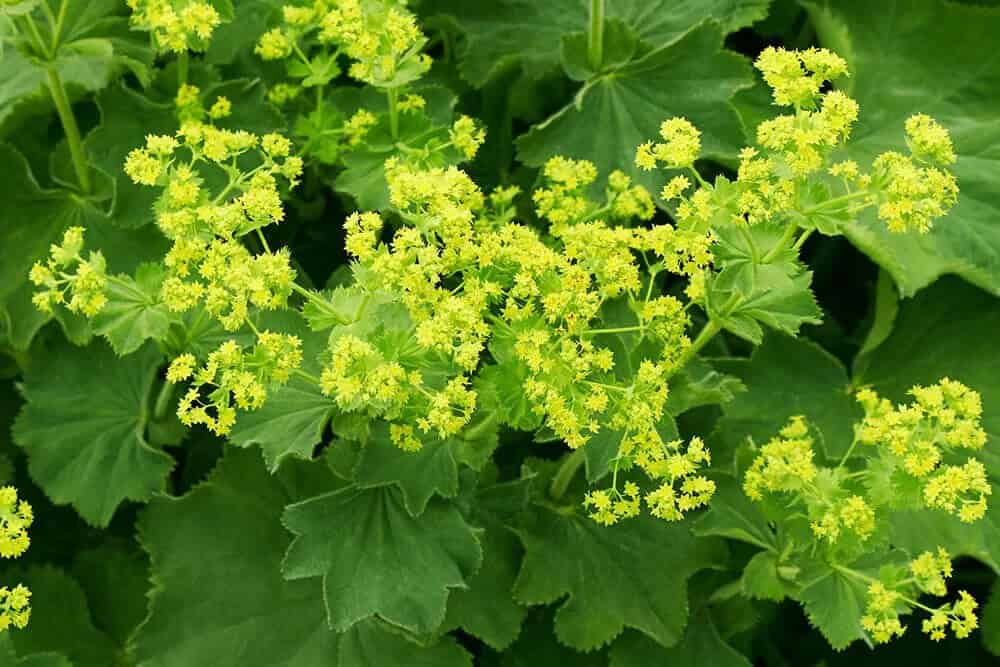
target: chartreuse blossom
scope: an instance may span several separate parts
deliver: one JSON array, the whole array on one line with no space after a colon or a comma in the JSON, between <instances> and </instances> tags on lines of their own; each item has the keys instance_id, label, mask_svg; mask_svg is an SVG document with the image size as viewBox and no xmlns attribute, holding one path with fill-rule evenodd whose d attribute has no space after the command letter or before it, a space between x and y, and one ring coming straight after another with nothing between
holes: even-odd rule
<instances>
[{"instance_id":1,"label":"chartreuse blossom","mask_svg":"<svg viewBox=\"0 0 1000 667\"><path fill-rule=\"evenodd\" d=\"M31 505L24 500L19 500L16 489L10 486L0 487L0 558L15 558L23 554L31 544L26 530L31 526L34 517ZM19 584L12 589L5 586L0 587L0 631L6 630L12 626L23 629L29 623L31 590Z\"/></svg>"},{"instance_id":2,"label":"chartreuse blossom","mask_svg":"<svg viewBox=\"0 0 1000 667\"><path fill-rule=\"evenodd\" d=\"M427 100L413 87L430 68L431 58L422 51L427 42L413 15L403 3L386 0L319 0L282 6L280 23L260 36L254 52L267 61L285 61L288 81L275 84L267 94L272 102L301 114L293 124L296 135L302 139L304 153L324 163L333 164L345 153L364 148L370 134L376 132L373 141L396 143L396 154L419 166L439 166L472 160L486 136L481 126L467 116L459 116L451 126L441 125L428 113ZM325 91L341 73L340 64L346 57L350 62L346 73L356 80L380 90L384 95L384 106L365 101L371 108L358 108L346 117L324 101ZM400 129L404 120L420 130L407 137ZM299 94L308 90L312 95Z\"/></svg>"},{"instance_id":3,"label":"chartreuse blossom","mask_svg":"<svg viewBox=\"0 0 1000 667\"><path fill-rule=\"evenodd\" d=\"M987 508L987 498L992 492L984 465L977 459L969 456L963 464L946 462L961 450L978 451L986 445L987 435L981 424L982 407L980 395L959 382L945 378L933 385L913 387L909 393L915 400L908 405L895 406L869 389L862 390L857 397L867 413L857 432L858 442L876 447L875 452L889 470L898 470L922 483L922 498L925 506L957 515L962 522L973 522L983 517Z\"/></svg>"},{"instance_id":4,"label":"chartreuse blossom","mask_svg":"<svg viewBox=\"0 0 1000 667\"><path fill-rule=\"evenodd\" d=\"M882 565L877 579L847 565L864 557L870 559L884 552L873 535L885 529L885 519L895 511L945 511L968 523L983 518L991 488L982 462L969 457L964 464L948 463L963 450L977 451L984 447L987 437L980 422L982 410L979 394L958 382L946 378L931 386L915 386L909 392L914 402L897 406L866 388L857 394L867 416L857 427L855 439L837 466L826 466L816 460L813 435L803 418L793 417L779 435L761 447L743 477L743 488L751 499L764 503L771 519L794 523L807 518L815 542L801 546L811 559L820 556L835 569L867 586L869 600L860 624L877 644L904 634L905 628L899 617L919 608L928 614L922 630L938 641L949 627L957 637L966 637L976 626L976 601L963 590L956 601L929 607L916 600L920 595L944 596L948 594L946 582L953 572L950 557L943 548L921 553L902 569L891 558Z\"/></svg>"},{"instance_id":5,"label":"chartreuse blossom","mask_svg":"<svg viewBox=\"0 0 1000 667\"><path fill-rule=\"evenodd\" d=\"M958 590L958 600L930 607L917 600L922 595L941 597L948 594L946 580L952 576L951 558L944 548L938 547L935 552L926 551L911 560L906 568L886 566L876 580L851 570L853 576L868 583L866 608L861 620L862 627L868 632L875 643L886 643L904 634L906 629L899 617L920 610L928 616L922 620L921 628L932 640L941 641L949 630L958 638L966 638L978 627L977 602L966 590Z\"/></svg>"},{"instance_id":6,"label":"chartreuse blossom","mask_svg":"<svg viewBox=\"0 0 1000 667\"><path fill-rule=\"evenodd\" d=\"M180 53L189 51L200 52L205 51L216 28L223 23L223 19L212 3L205 0L127 0L127 4L132 11L131 22L135 28L150 32L155 46L159 51Z\"/></svg>"},{"instance_id":7,"label":"chartreuse blossom","mask_svg":"<svg viewBox=\"0 0 1000 667\"><path fill-rule=\"evenodd\" d=\"M772 90L775 105L793 108L791 112L760 123L756 130L756 145L742 149L735 180L720 175L711 185L693 167L701 152L700 133L686 118L671 118L662 123L659 143L647 142L638 147L635 160L637 167L648 171L658 166L687 172L695 179L695 191L686 175L674 175L663 189L660 197L676 206L674 215L681 227L703 229L713 224L754 225L765 221L786 225L783 248L791 244L797 231L802 230L801 240L817 229L827 234L840 233L839 225L858 217L862 211L871 210L893 232L925 232L957 202L958 185L947 167L956 160L948 131L927 115L917 113L904 123L909 155L891 151L879 155L865 174L856 161L842 158L850 153L850 135L859 113L858 103L842 91L828 88L827 84L848 75L845 61L829 50L813 48L798 52L768 46L754 63Z\"/></svg>"},{"instance_id":8,"label":"chartreuse blossom","mask_svg":"<svg viewBox=\"0 0 1000 667\"><path fill-rule=\"evenodd\" d=\"M51 244L49 259L44 262L35 262L29 274L29 279L38 289L33 296L33 303L43 313L52 313L57 306L63 306L70 311L90 317L100 312L107 302L106 288L109 277L106 273L106 263L101 251L91 251L84 257L84 230L81 226L67 228L59 244Z\"/></svg>"},{"instance_id":9,"label":"chartreuse blossom","mask_svg":"<svg viewBox=\"0 0 1000 667\"><path fill-rule=\"evenodd\" d=\"M485 195L459 168L419 168L391 160L386 167L391 202L404 223L388 237L382 217L373 213L356 213L348 218L346 246L371 284L392 293L406 309L417 350L442 355L454 365L449 379L433 387L404 359L393 359L377 337L362 341L346 335L331 342L328 363L323 373L324 388L342 407L390 420L392 440L409 450L424 433L444 437L457 431L472 415L468 376L480 366L487 343L498 335L506 340L523 377L522 390L534 416L575 450L585 446L598 433L607 432L617 442L612 487L589 494L585 501L596 519L605 523L637 514L644 501L654 515L671 521L708 502L715 484L696 472L709 463L709 453L697 437L687 445L662 437L669 378L690 354L689 319L682 300L655 291L650 277L662 272L690 278L711 266L711 235L660 225L652 228L611 225L652 216L652 202L647 192L619 173L610 178L605 204L593 202L585 190L598 178L592 163L555 157L546 164L543 186L533 195L540 214L553 222L551 241L511 219L512 188ZM615 377L615 354L601 336L620 331L648 340L652 353L623 378ZM599 327L604 306L617 298L631 303L632 324L607 332ZM635 468L654 483L648 491L641 491L636 481L617 479ZM425 399L448 420L423 416Z\"/></svg>"}]
</instances>

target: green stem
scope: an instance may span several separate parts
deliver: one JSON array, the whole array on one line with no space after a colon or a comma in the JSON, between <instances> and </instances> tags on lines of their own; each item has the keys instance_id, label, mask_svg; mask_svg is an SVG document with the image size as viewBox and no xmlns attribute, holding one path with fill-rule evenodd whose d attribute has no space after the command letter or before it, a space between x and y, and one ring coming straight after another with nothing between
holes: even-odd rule
<instances>
[{"instance_id":1,"label":"green stem","mask_svg":"<svg viewBox=\"0 0 1000 667\"><path fill-rule=\"evenodd\" d=\"M565 493L569 485L576 474L585 461L585 454L583 448L579 448L571 453L565 458L552 480L550 487L550 496L555 499L560 499Z\"/></svg>"},{"instance_id":2,"label":"green stem","mask_svg":"<svg viewBox=\"0 0 1000 667\"><path fill-rule=\"evenodd\" d=\"M794 250L799 251L805 243L815 230L813 229L805 230L793 246Z\"/></svg>"},{"instance_id":3,"label":"green stem","mask_svg":"<svg viewBox=\"0 0 1000 667\"><path fill-rule=\"evenodd\" d=\"M83 193L91 193L91 187L90 174L79 129L62 81L55 66L50 65L47 70L47 80L49 89L65 133L75 171Z\"/></svg>"},{"instance_id":4,"label":"green stem","mask_svg":"<svg viewBox=\"0 0 1000 667\"><path fill-rule=\"evenodd\" d=\"M160 421L165 418L173 400L174 396L175 385L169 382L164 382L161 387L154 405L153 416L153 421Z\"/></svg>"},{"instance_id":5,"label":"green stem","mask_svg":"<svg viewBox=\"0 0 1000 667\"><path fill-rule=\"evenodd\" d=\"M760 259L762 264L766 264L770 262L782 252L788 248L798 229L797 225L791 224L787 224L783 235L776 245Z\"/></svg>"},{"instance_id":6,"label":"green stem","mask_svg":"<svg viewBox=\"0 0 1000 667\"><path fill-rule=\"evenodd\" d=\"M595 71L599 71L603 63L604 33L605 0L591 0L590 13L590 23L588 35L588 60L591 70Z\"/></svg>"},{"instance_id":7,"label":"green stem","mask_svg":"<svg viewBox=\"0 0 1000 667\"><path fill-rule=\"evenodd\" d=\"M186 85L188 80L190 56L188 51L184 50L179 53L177 59L178 81L178 89Z\"/></svg>"},{"instance_id":8,"label":"green stem","mask_svg":"<svg viewBox=\"0 0 1000 667\"><path fill-rule=\"evenodd\" d=\"M387 95L389 111L390 133L393 140L397 140L399 135L399 122L398 99L398 89L394 87L387 89Z\"/></svg>"},{"instance_id":9,"label":"green stem","mask_svg":"<svg viewBox=\"0 0 1000 667\"><path fill-rule=\"evenodd\" d=\"M614 334L625 333L638 332L642 330L642 326L629 326L627 327L599 329L592 329L586 330L580 333L581 336L586 335Z\"/></svg>"},{"instance_id":10,"label":"green stem","mask_svg":"<svg viewBox=\"0 0 1000 667\"><path fill-rule=\"evenodd\" d=\"M680 369L689 361L717 334L721 331L722 327L714 320L710 319L691 345L682 355L678 361L677 368Z\"/></svg>"}]
</instances>

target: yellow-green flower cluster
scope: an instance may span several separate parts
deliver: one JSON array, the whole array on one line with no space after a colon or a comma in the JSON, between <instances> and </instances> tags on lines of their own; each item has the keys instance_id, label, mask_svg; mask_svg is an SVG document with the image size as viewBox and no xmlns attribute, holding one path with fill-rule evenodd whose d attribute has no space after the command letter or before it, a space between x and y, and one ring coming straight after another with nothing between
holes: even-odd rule
<instances>
[{"instance_id":1,"label":"yellow-green flower cluster","mask_svg":"<svg viewBox=\"0 0 1000 667\"><path fill-rule=\"evenodd\" d=\"M824 84L848 74L846 62L837 55L825 49L812 48L801 51L789 51L782 48L768 47L758 56L755 65L773 91L774 102L781 106L792 106L798 109L814 109Z\"/></svg>"},{"instance_id":2,"label":"yellow-green flower cluster","mask_svg":"<svg viewBox=\"0 0 1000 667\"><path fill-rule=\"evenodd\" d=\"M423 445L414 427L422 433L433 433L443 439L457 434L470 420L476 405L476 392L470 389L468 378L463 375L454 376L437 389L426 386L421 366L425 366L425 359L401 360L388 359L377 346L354 335L348 334L336 338L330 345L328 360L323 369L320 382L322 392L334 399L339 408L347 412L360 412L370 418L380 418L390 422L390 439L400 448L409 451L420 449Z\"/></svg>"},{"instance_id":3,"label":"yellow-green flower cluster","mask_svg":"<svg viewBox=\"0 0 1000 667\"><path fill-rule=\"evenodd\" d=\"M66 230L60 243L51 245L49 259L45 262L35 262L29 274L29 281L39 289L34 293L32 300L35 306L44 313L52 313L57 305L63 305L71 311L90 317L101 311L107 303L105 292L108 279L105 260L100 251L90 251L86 258L82 255L84 240L84 231L82 227L74 226Z\"/></svg>"},{"instance_id":4,"label":"yellow-green flower cluster","mask_svg":"<svg viewBox=\"0 0 1000 667\"><path fill-rule=\"evenodd\" d=\"M617 169L609 175L606 191L606 203L602 204L588 198L587 190L597 177L597 170L592 162L585 160L575 160L556 155L547 161L542 172L544 186L536 189L533 194L537 215L552 224L551 233L555 236L561 236L568 226L600 219L624 223L635 219L650 220L655 212L655 205L649 192L642 185L634 185L631 178Z\"/></svg>"},{"instance_id":5,"label":"yellow-green flower cluster","mask_svg":"<svg viewBox=\"0 0 1000 667\"><path fill-rule=\"evenodd\" d=\"M792 495L794 504L803 504L810 520L810 528L816 537L831 544L837 543L845 534L851 534L862 542L868 539L876 529L876 515L871 503L863 496L846 489L837 470L818 466L814 461L814 440L804 419L798 416L792 418L776 437L763 446L745 474L743 489L752 500L763 501L766 494L783 493Z\"/></svg>"},{"instance_id":6,"label":"yellow-green flower cluster","mask_svg":"<svg viewBox=\"0 0 1000 667\"><path fill-rule=\"evenodd\" d=\"M660 162L665 167L670 169L691 168L701 152L701 133L690 121L682 117L675 117L664 121L660 128L660 135L664 142L646 142L638 147L635 160L636 166L644 170L653 170Z\"/></svg>"},{"instance_id":7,"label":"yellow-green flower cluster","mask_svg":"<svg viewBox=\"0 0 1000 667\"><path fill-rule=\"evenodd\" d=\"M302 170L302 159L291 154L292 144L280 134L259 135L243 131L225 130L193 119L183 124L176 136L148 135L145 147L133 150L126 159L125 172L137 183L163 188L154 208L157 225L174 243L164 260L168 273L160 294L170 310L181 313L201 305L228 330L238 330L245 322L252 307L271 311L285 305L295 277L286 251L251 253L239 239L285 218L278 178L294 187ZM200 110L197 88L185 87L178 96L179 109ZM229 181L216 193L206 187L210 170L220 171ZM250 157L257 165L247 169L234 165L247 163Z\"/></svg>"},{"instance_id":8,"label":"yellow-green flower cluster","mask_svg":"<svg viewBox=\"0 0 1000 667\"><path fill-rule=\"evenodd\" d=\"M689 193L692 184L685 175L673 176L660 193L665 202L676 202L675 216L681 228L704 230L728 223L753 225L763 222L776 222L814 229L822 221L824 233L836 233L836 221L854 220L863 210L874 209L892 232L929 230L934 220L946 214L957 200L958 186L947 168L956 158L947 130L925 114L913 115L905 124L909 156L891 150L874 159L870 173L863 173L855 160L833 160L849 147L850 134L859 114L858 103L843 92L823 88L828 82L847 74L846 64L839 56L823 49L796 51L768 47L754 63L772 89L776 104L793 107L792 112L761 122L756 129L756 146L743 148L735 181L721 175L710 185L694 169L700 149L700 132L685 118L669 118L661 128L662 143L646 142L638 147L635 160L638 167L648 170L660 165L669 169L687 169L696 178L698 187ZM829 176L840 180L832 185Z\"/></svg>"},{"instance_id":9,"label":"yellow-green flower cluster","mask_svg":"<svg viewBox=\"0 0 1000 667\"><path fill-rule=\"evenodd\" d=\"M363 2L359 0L342 0L321 19L320 40L335 43L349 57L356 61L350 66L349 73L355 79L380 87L396 87L420 77L430 68L431 58L421 52L427 40L420 30L412 13L394 2Z\"/></svg>"},{"instance_id":10,"label":"yellow-green flower cluster","mask_svg":"<svg viewBox=\"0 0 1000 667\"><path fill-rule=\"evenodd\" d=\"M16 488L9 486L0 487L0 558L14 558L23 554L31 544L26 530L32 525L34 516L30 504L23 499L19 500ZM23 628L29 623L31 590L20 584L11 589L5 586L0 588L0 632L12 627Z\"/></svg>"},{"instance_id":11,"label":"yellow-green flower cluster","mask_svg":"<svg viewBox=\"0 0 1000 667\"><path fill-rule=\"evenodd\" d=\"M316 0L302 5L287 5L283 7L281 24L262 35L254 51L264 60L278 60L293 57L300 60L299 70L312 71L314 57L320 63L325 63L340 52L354 60L348 72L354 78L374 86L394 88L420 77L430 68L430 57L420 52L427 41L418 27L414 16L401 4L384 0Z\"/></svg>"},{"instance_id":12,"label":"yellow-green flower cluster","mask_svg":"<svg viewBox=\"0 0 1000 667\"><path fill-rule=\"evenodd\" d=\"M19 500L16 489L10 486L0 487L0 557L7 558L17 557L24 553L31 544L27 532L33 521L33 512L30 504L23 500Z\"/></svg>"},{"instance_id":13,"label":"yellow-green flower cluster","mask_svg":"<svg viewBox=\"0 0 1000 667\"><path fill-rule=\"evenodd\" d=\"M175 383L190 379L192 383L180 401L177 414L183 424L190 426L201 424L217 435L226 435L235 423L238 409L251 411L258 409L264 404L269 391L286 383L302 361L301 340L292 335L263 331L258 334L256 345L247 353L235 340L228 340L208 356L204 365L195 369L196 360L190 353L178 356L171 364L167 373L167 380Z\"/></svg>"},{"instance_id":14,"label":"yellow-green flower cluster","mask_svg":"<svg viewBox=\"0 0 1000 667\"><path fill-rule=\"evenodd\" d=\"M946 581L952 574L950 555L940 546L935 552L927 551L910 561L908 568L911 577L870 580L867 593L867 602L865 612L861 619L862 626L877 644L886 643L905 634L906 626L900 621L900 616L910 613L917 608L927 613L928 617L922 621L922 631L935 641L943 640L949 627L957 638L965 638L978 627L977 602L966 590L959 591L957 600L935 607L927 607L915 599L922 594L940 597L948 594Z\"/></svg>"},{"instance_id":15,"label":"yellow-green flower cluster","mask_svg":"<svg viewBox=\"0 0 1000 667\"><path fill-rule=\"evenodd\" d=\"M858 392L858 398L867 415L856 431L859 442L876 447L879 453L890 465L923 482L923 498L926 505L957 515L963 522L972 522L984 516L991 489L984 466L976 459L971 457L962 465L944 463L949 454L963 449L977 451L985 445L987 436L981 424L982 407L980 395L959 382L945 378L933 385L913 387L910 392L914 399L911 404L895 406L868 388Z\"/></svg>"},{"instance_id":16,"label":"yellow-green flower cluster","mask_svg":"<svg viewBox=\"0 0 1000 667\"><path fill-rule=\"evenodd\" d=\"M873 163L873 186L877 189L878 217L885 222L891 232L916 231L924 234L930 230L935 219L943 216L957 203L958 187L955 176L946 169L933 166L923 166L914 157L891 151L879 155Z\"/></svg>"},{"instance_id":17,"label":"yellow-green flower cluster","mask_svg":"<svg viewBox=\"0 0 1000 667\"><path fill-rule=\"evenodd\" d=\"M136 28L150 32L157 49L162 52L171 51L177 53L188 51L201 52L207 49L210 40L215 30L223 21L222 17L212 4L206 0L126 0L132 12L131 23Z\"/></svg>"},{"instance_id":18,"label":"yellow-green flower cluster","mask_svg":"<svg viewBox=\"0 0 1000 667\"><path fill-rule=\"evenodd\" d=\"M711 260L711 235L661 225L650 229L612 226L602 220L574 220L548 241L530 228L513 222L511 204L517 190L507 188L487 196L457 168L420 168L390 160L386 169L391 201L405 224L390 234L377 213L355 213L346 220L347 247L377 288L387 290L406 307L412 322L413 339L419 349L443 354L466 373L477 369L487 340L498 332L509 338L515 362L523 367L523 392L535 416L574 449L584 446L593 435L607 428L620 442L616 466L640 466L659 486L645 502L659 515L671 519L704 503L714 490L709 480L689 473L707 460L707 452L697 443L682 451L680 443L664 442L658 429L663 419L668 381L689 348L687 311L680 299L653 293L653 284L643 283L640 254L650 254L656 270L686 275L704 272ZM558 158L545 165L546 188L534 198L541 207L560 200L546 211L574 209L573 198L580 197L580 208L595 210L612 221L616 204L624 214L647 213L648 199L623 175L613 177L606 207L594 207L581 192L597 178L591 163ZM632 377L622 382L614 377L614 353L596 338L606 332L594 325L608 300L627 297L634 302L634 323L623 330L649 339L661 356L641 361ZM388 372L388 357L370 341L343 342L358 353L328 364L326 392L341 402L360 395L358 408L373 406L373 393L394 383L366 379L371 372ZM405 394L390 406L374 403L375 415L393 421L396 445L413 448L418 430L425 430L418 421L394 418L420 401L407 384ZM591 499L604 520L641 500L615 488L608 492L609 506L599 494ZM472 401L461 412L453 409L461 401L449 400L450 412L465 420L471 413ZM687 473L677 469L681 458L689 462ZM450 383L464 382L466 375L458 372ZM394 369L401 382L408 368Z\"/></svg>"}]
</instances>

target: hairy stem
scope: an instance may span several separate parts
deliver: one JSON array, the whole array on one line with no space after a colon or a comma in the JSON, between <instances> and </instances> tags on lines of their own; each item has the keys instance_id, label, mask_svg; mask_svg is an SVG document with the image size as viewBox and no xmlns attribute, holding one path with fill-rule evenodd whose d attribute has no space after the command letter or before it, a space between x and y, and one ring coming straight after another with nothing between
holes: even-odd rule
<instances>
[{"instance_id":1,"label":"hairy stem","mask_svg":"<svg viewBox=\"0 0 1000 667\"><path fill-rule=\"evenodd\" d=\"M179 89L188 83L190 56L188 51L184 50L179 53L177 59L178 83L178 89Z\"/></svg>"},{"instance_id":2,"label":"hairy stem","mask_svg":"<svg viewBox=\"0 0 1000 667\"><path fill-rule=\"evenodd\" d=\"M722 327L714 320L710 319L688 349L682 355L678 361L677 368L680 369L698 353L714 336L720 332Z\"/></svg>"},{"instance_id":3,"label":"hairy stem","mask_svg":"<svg viewBox=\"0 0 1000 667\"><path fill-rule=\"evenodd\" d=\"M47 79L48 87L61 122L68 144L72 161L81 189L85 193L91 193L90 173L78 125L67 96L65 88L56 68L50 65L47 70Z\"/></svg>"},{"instance_id":4,"label":"hairy stem","mask_svg":"<svg viewBox=\"0 0 1000 667\"><path fill-rule=\"evenodd\" d=\"M590 13L590 23L588 35L588 62L592 70L598 71L603 63L604 33L605 0L591 0Z\"/></svg>"},{"instance_id":5,"label":"hairy stem","mask_svg":"<svg viewBox=\"0 0 1000 667\"><path fill-rule=\"evenodd\" d=\"M395 87L387 89L387 95L389 111L390 133L393 140L398 139L399 131L398 89Z\"/></svg>"},{"instance_id":6,"label":"hairy stem","mask_svg":"<svg viewBox=\"0 0 1000 667\"><path fill-rule=\"evenodd\" d=\"M564 494L578 471L585 461L585 454L583 448L579 448L570 453L564 460L552 480L550 487L550 496L554 499L560 499Z\"/></svg>"},{"instance_id":7,"label":"hairy stem","mask_svg":"<svg viewBox=\"0 0 1000 667\"><path fill-rule=\"evenodd\" d=\"M169 382L164 382L160 389L154 404L153 417L153 421L162 421L165 417L172 404L176 385Z\"/></svg>"}]
</instances>

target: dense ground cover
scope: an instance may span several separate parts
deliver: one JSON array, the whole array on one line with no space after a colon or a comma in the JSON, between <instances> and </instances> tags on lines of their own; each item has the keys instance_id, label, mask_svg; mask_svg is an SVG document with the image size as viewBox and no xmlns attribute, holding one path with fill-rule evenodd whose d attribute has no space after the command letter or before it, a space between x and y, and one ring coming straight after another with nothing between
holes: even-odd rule
<instances>
[{"instance_id":1,"label":"dense ground cover","mask_svg":"<svg viewBox=\"0 0 1000 667\"><path fill-rule=\"evenodd\" d=\"M1000 474L1000 204L999 9L975 2L911 1L440 0L0 0L0 665L191 665L388 667L485 665L693 665L990 664L1000 653L1000 525L991 485Z\"/></svg>"}]
</instances>

